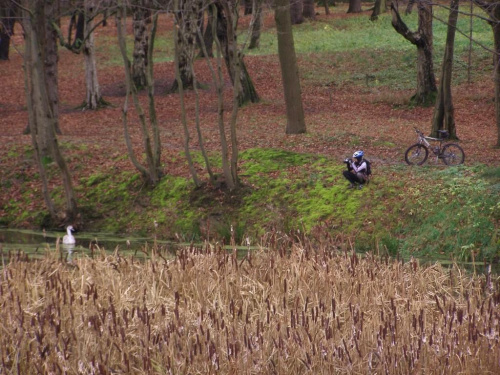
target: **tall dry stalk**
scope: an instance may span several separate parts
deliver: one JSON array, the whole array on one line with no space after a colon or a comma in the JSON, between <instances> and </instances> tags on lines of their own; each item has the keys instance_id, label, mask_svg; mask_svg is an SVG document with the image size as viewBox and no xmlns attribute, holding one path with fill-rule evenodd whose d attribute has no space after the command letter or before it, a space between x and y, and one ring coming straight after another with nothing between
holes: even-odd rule
<instances>
[{"instance_id":1,"label":"tall dry stalk","mask_svg":"<svg viewBox=\"0 0 500 375\"><path fill-rule=\"evenodd\" d=\"M72 374L146 373L151 374L184 373L344 374L497 373L500 363L499 280L466 274L458 268L445 269L438 265L423 267L414 260L404 264L385 258L338 251L334 242L312 243L306 238L271 235L266 242L268 250L248 253L244 259L208 243L200 247L193 246L180 250L172 260L154 252L148 261L122 257L118 250L113 255L97 252L93 259L82 257L69 264L60 260L54 251L49 251L43 261L30 262L21 254L13 256L0 275L0 368L7 374L67 373Z\"/></svg>"}]
</instances>

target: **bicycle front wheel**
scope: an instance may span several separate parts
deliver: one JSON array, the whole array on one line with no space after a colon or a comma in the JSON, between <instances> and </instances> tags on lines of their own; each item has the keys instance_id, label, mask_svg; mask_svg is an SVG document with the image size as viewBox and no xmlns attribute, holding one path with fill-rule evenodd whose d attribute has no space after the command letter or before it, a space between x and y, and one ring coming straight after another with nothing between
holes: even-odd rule
<instances>
[{"instance_id":1,"label":"bicycle front wheel","mask_svg":"<svg viewBox=\"0 0 500 375\"><path fill-rule=\"evenodd\" d=\"M460 146L456 144L451 143L444 146L440 157L446 165L451 166L459 165L464 163L465 158L465 154L463 150Z\"/></svg>"},{"instance_id":2,"label":"bicycle front wheel","mask_svg":"<svg viewBox=\"0 0 500 375\"><path fill-rule=\"evenodd\" d=\"M428 157L429 152L428 148L424 145L418 143L413 145L408 148L405 154L405 159L408 165L420 165L424 164Z\"/></svg>"}]
</instances>

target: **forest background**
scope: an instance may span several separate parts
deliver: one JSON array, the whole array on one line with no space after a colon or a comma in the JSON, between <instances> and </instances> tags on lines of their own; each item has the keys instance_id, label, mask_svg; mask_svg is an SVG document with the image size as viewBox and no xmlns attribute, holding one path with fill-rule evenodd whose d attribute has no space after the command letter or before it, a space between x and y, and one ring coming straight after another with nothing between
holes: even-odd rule
<instances>
[{"instance_id":1,"label":"forest background","mask_svg":"<svg viewBox=\"0 0 500 375\"><path fill-rule=\"evenodd\" d=\"M452 91L457 133L466 154L465 166L448 168L431 159L425 167L408 167L404 162L404 152L416 139L413 126L429 134L434 106L420 107L409 103L416 86L416 49L392 28L390 12L370 21L372 3L362 4L363 12L347 14L348 4L339 3L326 14L323 7L316 6L317 18L292 27L307 131L302 134L286 134L287 121L273 10L264 7L262 32L259 47L245 52L244 62L260 99L257 103L245 104L238 109L236 131L239 149L238 188L229 189L218 176L222 175L217 94L206 59L200 58L194 62L200 89L184 91L184 112L179 93L168 92L175 83L173 15L160 13L154 49L154 99L162 147L161 162L162 177L153 188L147 185L130 161L124 139L122 117L127 91L115 20L94 30L99 82L103 98L110 106L97 110L81 110L85 95L85 70L82 56L60 47L58 64L59 124L62 134L56 136L73 180L80 214L69 223L62 214L58 223L48 218L30 135L23 135L28 119L23 70L23 32L17 23L8 61L0 61L2 88L0 95L1 165L0 225L12 228L37 228L52 229L72 223L80 230L151 235L161 238L194 241L205 239L235 239L237 243L258 242L260 237L275 231L286 233L299 230L319 240L323 235L351 239L357 249L407 255L442 257L467 261L474 258L491 260L500 257L499 223L500 217L500 151L496 145L497 134L494 95L494 66L491 52L482 46L494 46L492 28L481 18L473 18L473 37L481 46L470 44L466 35L456 34ZM350 192L341 174L344 167L342 160L361 148L373 163L374 177L366 189ZM47 159L48 181L56 207L64 212L64 191L54 161ZM434 65L438 79L444 51L447 24L434 20ZM210 184L194 126L199 118L205 147L219 183ZM142 161L140 119L132 113L129 120L131 139ZM189 147L201 183L196 187L185 156L185 128L193 135ZM224 69L224 98L229 104L224 118L228 132L231 112L232 82ZM240 14L238 41L244 41L251 16ZM468 32L471 19L460 15L458 29ZM435 7L436 18L448 19L448 8ZM404 18L410 27L418 25L415 11ZM131 18L127 20L128 46L133 46ZM137 94L145 109L148 105L147 89ZM70 19L63 19L62 25L67 27Z\"/></svg>"}]
</instances>

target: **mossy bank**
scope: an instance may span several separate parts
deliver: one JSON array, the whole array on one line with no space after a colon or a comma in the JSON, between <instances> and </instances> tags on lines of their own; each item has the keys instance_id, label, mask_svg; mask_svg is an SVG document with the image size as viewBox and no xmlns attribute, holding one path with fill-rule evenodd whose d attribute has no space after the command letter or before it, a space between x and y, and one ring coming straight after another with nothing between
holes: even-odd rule
<instances>
[{"instance_id":1,"label":"mossy bank","mask_svg":"<svg viewBox=\"0 0 500 375\"><path fill-rule=\"evenodd\" d=\"M249 149L241 152L240 165L241 188L231 192L206 185L196 190L190 178L166 175L155 189L146 189L138 174L130 170L110 170L107 165L87 176L76 177L75 183L82 215L83 230L146 235L155 234L158 238L197 241L205 239L228 240L233 237L238 243L257 242L264 234L275 231L286 233L297 231L315 236L319 242L324 235L350 238L358 251L374 250L392 255L413 256L461 260L498 260L500 253L499 225L500 217L500 168L480 165L449 168L436 166L420 167L409 167L403 164L389 165L373 163L374 175L372 180L363 190L349 190L341 172L344 167L338 160L318 155L296 153L277 149ZM3 190L16 188L16 197L6 201L0 224L4 226L42 228L46 225L47 214L37 190L38 178L30 161L29 148L16 147L9 153L9 157L18 159L18 164L27 166L5 174L2 183ZM92 151L79 149L79 157Z\"/></svg>"}]
</instances>

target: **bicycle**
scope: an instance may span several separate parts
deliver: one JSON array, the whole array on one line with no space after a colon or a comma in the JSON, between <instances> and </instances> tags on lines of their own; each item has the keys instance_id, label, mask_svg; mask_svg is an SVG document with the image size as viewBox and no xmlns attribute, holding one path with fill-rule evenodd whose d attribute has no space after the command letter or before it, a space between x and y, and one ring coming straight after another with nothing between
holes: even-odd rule
<instances>
[{"instance_id":1,"label":"bicycle","mask_svg":"<svg viewBox=\"0 0 500 375\"><path fill-rule=\"evenodd\" d=\"M438 134L439 138L427 137L418 129L414 127L418 137L418 142L408 148L405 154L405 161L410 165L423 165L429 156L429 149L436 155L436 160L441 159L446 165L451 166L463 164L465 159L465 154L462 148L458 145L454 143L447 143L443 145L443 142L450 136L447 130L438 130ZM439 146L431 146L430 142L439 142Z\"/></svg>"}]
</instances>

